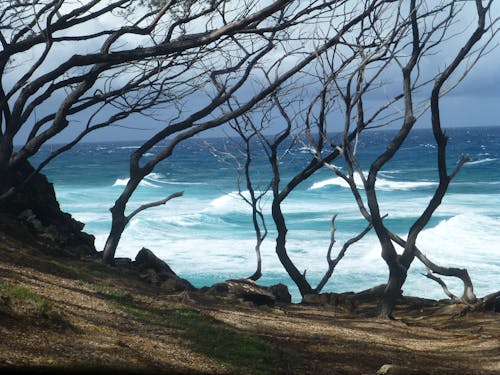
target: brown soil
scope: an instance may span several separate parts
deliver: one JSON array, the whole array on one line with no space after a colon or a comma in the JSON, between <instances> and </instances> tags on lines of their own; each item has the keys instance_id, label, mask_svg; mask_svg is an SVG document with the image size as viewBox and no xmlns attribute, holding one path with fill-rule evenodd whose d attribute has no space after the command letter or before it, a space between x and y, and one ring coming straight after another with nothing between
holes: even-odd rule
<instances>
[{"instance_id":1,"label":"brown soil","mask_svg":"<svg viewBox=\"0 0 500 375\"><path fill-rule=\"evenodd\" d=\"M170 309L193 309L224 323L227 327L268 341L281 357L266 373L315 374L374 374L383 364L397 364L429 374L500 374L500 321L498 313L477 311L464 314L464 306L432 302L418 303L410 300L396 311L396 321L380 320L373 316L375 306L368 304L358 306L355 312L329 306L288 305L272 307L257 307L248 303L212 299L196 293L169 293L140 281L135 275L100 265L96 260L74 260L67 258L51 258L42 254L36 241L28 244L13 240L0 232L0 282L5 286L26 288L44 301L10 298L8 292L0 293L0 369L35 370L79 370L83 372L114 371L165 373L254 373L251 367L241 368L205 354L193 346L191 338L183 335L180 328L138 318L137 311L121 308L119 298L145 306L151 311L166 311ZM115 303L106 297L106 287L121 291Z\"/></svg>"}]
</instances>

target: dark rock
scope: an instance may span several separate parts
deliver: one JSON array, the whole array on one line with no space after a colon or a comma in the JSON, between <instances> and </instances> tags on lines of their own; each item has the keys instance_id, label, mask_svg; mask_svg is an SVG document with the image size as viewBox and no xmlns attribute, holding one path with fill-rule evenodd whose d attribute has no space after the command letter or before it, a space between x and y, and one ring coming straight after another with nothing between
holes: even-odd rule
<instances>
[{"instance_id":1,"label":"dark rock","mask_svg":"<svg viewBox=\"0 0 500 375\"><path fill-rule=\"evenodd\" d=\"M500 313L500 291L493 294L489 295L484 298L484 310L488 311L492 311L498 313Z\"/></svg>"},{"instance_id":2,"label":"dark rock","mask_svg":"<svg viewBox=\"0 0 500 375\"><path fill-rule=\"evenodd\" d=\"M356 293L352 292L338 293L329 293L311 294L303 296L302 303L314 305L333 306L336 308L350 312L355 311L360 304L371 304L375 305L378 304L385 290L385 285L378 285L378 286Z\"/></svg>"},{"instance_id":3,"label":"dark rock","mask_svg":"<svg viewBox=\"0 0 500 375\"><path fill-rule=\"evenodd\" d=\"M9 198L1 203L0 211L19 218L30 226L36 234L46 240L53 241L65 250L61 253L75 255L96 255L93 236L82 232L84 224L75 220L69 214L62 212L57 201L53 185L44 175L36 172L29 162L24 162L13 175L1 176L7 180L7 185L19 187L17 191ZM26 179L33 174L28 183L23 184Z\"/></svg>"},{"instance_id":4,"label":"dark rock","mask_svg":"<svg viewBox=\"0 0 500 375\"><path fill-rule=\"evenodd\" d=\"M160 283L160 288L166 291L172 292L185 291L191 291L195 290L194 286L191 284L186 280L179 277L172 277Z\"/></svg>"},{"instance_id":5,"label":"dark rock","mask_svg":"<svg viewBox=\"0 0 500 375\"><path fill-rule=\"evenodd\" d=\"M36 216L31 209L26 209L19 214L18 218L28 223L34 230L39 232L43 230L43 225L39 219Z\"/></svg>"},{"instance_id":6,"label":"dark rock","mask_svg":"<svg viewBox=\"0 0 500 375\"><path fill-rule=\"evenodd\" d=\"M176 276L175 272L162 260L155 255L152 251L146 248L142 248L137 254L134 262L134 266L140 269L146 270L147 269L152 269L158 273L164 273Z\"/></svg>"},{"instance_id":7,"label":"dark rock","mask_svg":"<svg viewBox=\"0 0 500 375\"><path fill-rule=\"evenodd\" d=\"M192 291L196 289L192 284L176 275L174 271L162 260L155 255L150 249L142 248L137 255L134 262L132 262L132 266L136 268L143 273L139 276L150 283L160 286L164 289L170 291L181 291L185 290Z\"/></svg>"},{"instance_id":8,"label":"dark rock","mask_svg":"<svg viewBox=\"0 0 500 375\"><path fill-rule=\"evenodd\" d=\"M118 258L114 258L114 264L116 267L123 268L131 269L132 267L132 260L129 258L124 258L116 257Z\"/></svg>"},{"instance_id":9,"label":"dark rock","mask_svg":"<svg viewBox=\"0 0 500 375\"><path fill-rule=\"evenodd\" d=\"M302 297L302 304L319 305L324 305L329 304L330 301L329 294L323 293L321 294L307 294Z\"/></svg>"},{"instance_id":10,"label":"dark rock","mask_svg":"<svg viewBox=\"0 0 500 375\"><path fill-rule=\"evenodd\" d=\"M269 287L269 289L274 296L275 296L276 302L289 304L290 302L291 304L291 294L290 294L287 286L281 283L275 285L273 285Z\"/></svg>"},{"instance_id":11,"label":"dark rock","mask_svg":"<svg viewBox=\"0 0 500 375\"><path fill-rule=\"evenodd\" d=\"M356 295L358 299L362 299L367 301L378 300L383 296L386 288L386 284L381 284L379 285L354 294Z\"/></svg>"},{"instance_id":12,"label":"dark rock","mask_svg":"<svg viewBox=\"0 0 500 375\"><path fill-rule=\"evenodd\" d=\"M203 289L203 292L210 295L227 294L230 292L229 287L227 283L217 283L210 287L208 287Z\"/></svg>"},{"instance_id":13,"label":"dark rock","mask_svg":"<svg viewBox=\"0 0 500 375\"><path fill-rule=\"evenodd\" d=\"M219 295L241 299L252 303L259 306L261 305L274 306L276 298L272 292L268 288L257 285L254 281L247 279L239 279L235 280L228 280L223 283L218 283L207 289L206 293L210 295Z\"/></svg>"},{"instance_id":14,"label":"dark rock","mask_svg":"<svg viewBox=\"0 0 500 375\"><path fill-rule=\"evenodd\" d=\"M144 272L139 275L141 279L151 284L158 285L162 284L162 280L160 277L157 272L152 269L146 269L145 272Z\"/></svg>"}]
</instances>

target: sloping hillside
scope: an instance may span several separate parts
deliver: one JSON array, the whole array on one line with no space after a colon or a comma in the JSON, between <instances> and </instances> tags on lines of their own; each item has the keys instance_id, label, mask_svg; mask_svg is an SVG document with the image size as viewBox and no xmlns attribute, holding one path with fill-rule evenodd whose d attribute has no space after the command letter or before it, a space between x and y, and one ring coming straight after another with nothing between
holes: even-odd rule
<instances>
[{"instance_id":1,"label":"sloping hillside","mask_svg":"<svg viewBox=\"0 0 500 375\"><path fill-rule=\"evenodd\" d=\"M0 368L31 371L111 372L117 369L123 372L161 373L266 374L284 373L301 374L374 374L383 364L392 364L430 374L500 374L500 320L497 312L466 312L465 307L430 301L408 299L397 311L398 321L382 321L373 317L374 306L372 302L360 303L355 306L303 305L256 306L251 303L195 292L172 292L144 282L137 273L102 265L96 258L79 259L60 256L56 244L32 236L28 228L3 222L0 227Z\"/></svg>"}]
</instances>

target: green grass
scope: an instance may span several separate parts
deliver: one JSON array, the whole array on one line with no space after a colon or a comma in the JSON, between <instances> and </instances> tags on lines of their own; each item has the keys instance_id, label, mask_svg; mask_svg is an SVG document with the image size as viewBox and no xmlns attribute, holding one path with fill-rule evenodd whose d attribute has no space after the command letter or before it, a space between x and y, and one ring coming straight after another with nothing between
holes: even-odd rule
<instances>
[{"instance_id":1,"label":"green grass","mask_svg":"<svg viewBox=\"0 0 500 375\"><path fill-rule=\"evenodd\" d=\"M197 310L186 308L155 310L135 300L131 294L116 288L97 286L96 290L99 295L113 305L145 324L152 324L179 330L179 335L191 343L191 349L206 356L238 369L244 373L259 374L275 373L276 367L282 367L285 363L283 356L273 345L259 338L237 330Z\"/></svg>"},{"instance_id":2,"label":"green grass","mask_svg":"<svg viewBox=\"0 0 500 375\"><path fill-rule=\"evenodd\" d=\"M135 303L131 294L120 289L106 286L98 285L95 288L96 292L104 299L117 305L128 312L133 313L136 308L137 310L137 304Z\"/></svg>"},{"instance_id":3,"label":"green grass","mask_svg":"<svg viewBox=\"0 0 500 375\"><path fill-rule=\"evenodd\" d=\"M76 330L69 321L66 320L58 311L54 310L54 305L50 300L36 293L25 287L11 284L11 283L4 281L0 281L0 297L3 297L2 300L11 300L20 302L24 308L23 310L15 312L9 308L10 302L7 303L4 307L5 312L9 312L5 308L9 309L11 314L13 313L17 315L26 317L30 319L35 318L36 324L52 328L61 329L69 329Z\"/></svg>"},{"instance_id":4,"label":"green grass","mask_svg":"<svg viewBox=\"0 0 500 375\"><path fill-rule=\"evenodd\" d=\"M165 312L162 316L166 325L180 329L184 338L190 340L193 350L232 366L246 370L253 374L263 374L272 373L276 366L283 365L284 361L281 354L269 343L259 338L237 330L198 311L189 309L178 309Z\"/></svg>"},{"instance_id":5,"label":"green grass","mask_svg":"<svg viewBox=\"0 0 500 375\"><path fill-rule=\"evenodd\" d=\"M5 281L0 281L0 292L1 294L12 298L16 298L25 301L29 301L37 303L41 303L45 298L33 292L29 289L21 286L14 285L10 283Z\"/></svg>"},{"instance_id":6,"label":"green grass","mask_svg":"<svg viewBox=\"0 0 500 375\"><path fill-rule=\"evenodd\" d=\"M42 271L53 275L69 279L86 281L90 281L91 279L87 272L80 266L71 264L67 261L61 260L56 260L52 258L45 256L39 256L37 260Z\"/></svg>"},{"instance_id":7,"label":"green grass","mask_svg":"<svg viewBox=\"0 0 500 375\"><path fill-rule=\"evenodd\" d=\"M8 282L2 281L0 284L0 295L2 295L12 299L16 299L21 301L30 303L34 306L36 311L41 315L45 316L52 311L52 305L50 301L44 297L34 292L27 288L20 286L14 285Z\"/></svg>"}]
</instances>

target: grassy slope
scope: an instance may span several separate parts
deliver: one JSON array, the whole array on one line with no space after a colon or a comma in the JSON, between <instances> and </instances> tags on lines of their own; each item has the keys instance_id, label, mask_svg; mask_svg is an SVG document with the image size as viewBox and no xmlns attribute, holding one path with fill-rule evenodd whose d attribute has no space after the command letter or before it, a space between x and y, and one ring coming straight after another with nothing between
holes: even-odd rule
<instances>
[{"instance_id":1,"label":"grassy slope","mask_svg":"<svg viewBox=\"0 0 500 375\"><path fill-rule=\"evenodd\" d=\"M44 255L46 244L39 243L20 227L6 227L0 226L0 353L0 368L79 370L83 372L109 371L116 369L133 372L200 373L246 373L250 374L283 373L339 374L346 373L373 373L384 363L401 364L436 374L473 373L500 373L500 327L497 314L481 313L452 318L453 312L437 305L426 307L424 311L399 311L405 318L404 322L387 322L361 316L353 316L328 308L301 306L287 306L276 308L258 308L244 304L201 302L204 297L184 293L173 295L144 283L135 275L111 268L92 260L75 260Z\"/></svg>"}]
</instances>

